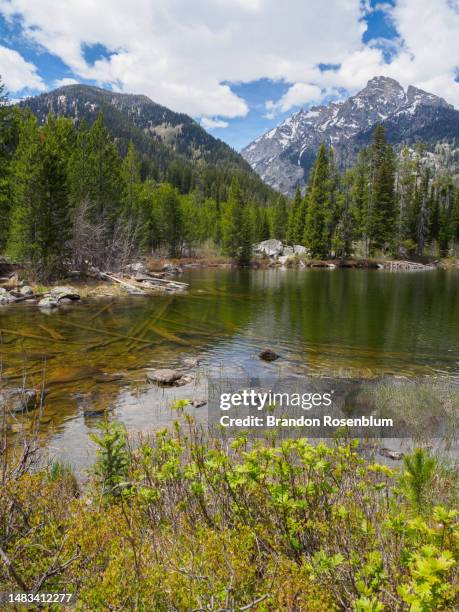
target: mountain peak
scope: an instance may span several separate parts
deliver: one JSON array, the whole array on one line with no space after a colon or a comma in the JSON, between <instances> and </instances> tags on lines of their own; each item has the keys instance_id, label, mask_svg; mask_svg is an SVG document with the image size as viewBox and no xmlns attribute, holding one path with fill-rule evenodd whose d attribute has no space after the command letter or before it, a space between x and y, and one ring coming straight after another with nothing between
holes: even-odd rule
<instances>
[{"instance_id":1,"label":"mountain peak","mask_svg":"<svg viewBox=\"0 0 459 612\"><path fill-rule=\"evenodd\" d=\"M377 89L389 87L393 87L397 89L403 89L398 81L390 77L381 75L377 76L371 78L367 83L366 88L370 88L372 89L377 88Z\"/></svg>"},{"instance_id":2,"label":"mountain peak","mask_svg":"<svg viewBox=\"0 0 459 612\"><path fill-rule=\"evenodd\" d=\"M268 184L291 195L298 184L303 185L307 180L310 168L321 143L334 148L336 161L343 169L352 163L359 149L369 143L374 127L379 123L386 126L389 141L394 144L409 143L421 139L433 145L440 139L453 140L459 138L459 112L442 98L412 86L405 91L401 84L391 77L376 76L369 80L365 88L339 104L332 102L325 106L317 106L295 113L242 150L242 155Z\"/></svg>"}]
</instances>

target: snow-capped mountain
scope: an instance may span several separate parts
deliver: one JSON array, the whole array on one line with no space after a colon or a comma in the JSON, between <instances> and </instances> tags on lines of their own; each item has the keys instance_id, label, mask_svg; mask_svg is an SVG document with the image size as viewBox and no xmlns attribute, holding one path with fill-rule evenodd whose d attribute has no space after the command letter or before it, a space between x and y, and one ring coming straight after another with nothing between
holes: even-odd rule
<instances>
[{"instance_id":1,"label":"snow-capped mountain","mask_svg":"<svg viewBox=\"0 0 459 612\"><path fill-rule=\"evenodd\" d=\"M314 106L307 110L301 110L244 148L241 153L266 183L284 193L291 194L298 184L303 185L307 180L308 174L319 146L323 143L334 148L336 161L341 168L351 165L359 149L370 141L374 125L385 124L388 139L392 144L411 143L420 139L433 147L440 141L454 142L459 139L459 112L443 99L412 86L405 91L397 81L387 77L379 76L371 79L363 90L344 101L333 102L325 106Z\"/></svg>"}]
</instances>

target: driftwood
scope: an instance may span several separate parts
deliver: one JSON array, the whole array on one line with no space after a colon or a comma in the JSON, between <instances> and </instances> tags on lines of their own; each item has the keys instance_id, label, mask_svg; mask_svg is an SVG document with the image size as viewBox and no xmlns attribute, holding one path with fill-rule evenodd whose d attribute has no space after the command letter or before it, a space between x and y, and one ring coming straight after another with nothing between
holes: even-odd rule
<instances>
[{"instance_id":1,"label":"driftwood","mask_svg":"<svg viewBox=\"0 0 459 612\"><path fill-rule=\"evenodd\" d=\"M108 278L111 280L118 283L131 289L138 293L143 293L142 289L138 287L109 274L104 272L100 272L100 276Z\"/></svg>"},{"instance_id":2,"label":"driftwood","mask_svg":"<svg viewBox=\"0 0 459 612\"><path fill-rule=\"evenodd\" d=\"M138 283L149 282L154 284L174 286L182 288L185 288L189 286L187 283L162 278L143 274L135 279Z\"/></svg>"}]
</instances>

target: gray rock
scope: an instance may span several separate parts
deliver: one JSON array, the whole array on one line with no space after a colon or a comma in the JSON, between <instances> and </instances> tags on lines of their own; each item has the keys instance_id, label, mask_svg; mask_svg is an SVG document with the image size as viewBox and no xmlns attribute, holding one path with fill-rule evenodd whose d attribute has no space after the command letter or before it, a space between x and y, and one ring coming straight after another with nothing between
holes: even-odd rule
<instances>
[{"instance_id":1,"label":"gray rock","mask_svg":"<svg viewBox=\"0 0 459 612\"><path fill-rule=\"evenodd\" d=\"M293 248L294 254L299 255L307 255L309 252L307 248L302 245L294 245Z\"/></svg>"},{"instance_id":2,"label":"gray rock","mask_svg":"<svg viewBox=\"0 0 459 612\"><path fill-rule=\"evenodd\" d=\"M6 405L11 412L17 414L27 412L38 407L39 400L38 395L35 389L28 389L18 388L12 389L0 390L0 405Z\"/></svg>"},{"instance_id":3,"label":"gray rock","mask_svg":"<svg viewBox=\"0 0 459 612\"><path fill-rule=\"evenodd\" d=\"M178 382L183 377L182 373L175 370L169 369L160 369L147 372L147 378L151 381L163 385L172 385Z\"/></svg>"},{"instance_id":4,"label":"gray rock","mask_svg":"<svg viewBox=\"0 0 459 612\"><path fill-rule=\"evenodd\" d=\"M0 295L0 305L4 305L12 303L16 300L15 299L11 294L8 294L4 295Z\"/></svg>"},{"instance_id":5,"label":"gray rock","mask_svg":"<svg viewBox=\"0 0 459 612\"><path fill-rule=\"evenodd\" d=\"M264 348L259 354L259 356L262 360L271 362L276 360L280 357L276 352L269 348Z\"/></svg>"},{"instance_id":6,"label":"gray rock","mask_svg":"<svg viewBox=\"0 0 459 612\"><path fill-rule=\"evenodd\" d=\"M58 300L52 297L45 297L38 302L38 306L41 308L48 309L52 309L58 307L59 303Z\"/></svg>"},{"instance_id":7,"label":"gray rock","mask_svg":"<svg viewBox=\"0 0 459 612\"><path fill-rule=\"evenodd\" d=\"M182 361L183 365L186 367L194 368L198 366L199 366L200 360L196 358L185 357Z\"/></svg>"},{"instance_id":8,"label":"gray rock","mask_svg":"<svg viewBox=\"0 0 459 612\"><path fill-rule=\"evenodd\" d=\"M270 257L276 258L283 254L284 245L283 245L282 241L275 239L269 239L254 245L253 249L256 253Z\"/></svg>"},{"instance_id":9,"label":"gray rock","mask_svg":"<svg viewBox=\"0 0 459 612\"><path fill-rule=\"evenodd\" d=\"M203 399L195 399L190 402L190 403L193 407L198 408L199 408L207 404L207 400Z\"/></svg>"},{"instance_id":10,"label":"gray rock","mask_svg":"<svg viewBox=\"0 0 459 612\"><path fill-rule=\"evenodd\" d=\"M31 296L33 295L33 291L31 287L27 285L25 285L21 287L20 290L21 295L26 297Z\"/></svg>"},{"instance_id":11,"label":"gray rock","mask_svg":"<svg viewBox=\"0 0 459 612\"><path fill-rule=\"evenodd\" d=\"M80 299L80 295L71 287L63 286L59 286L53 288L50 292L50 296L58 301L65 299L63 298L70 300L75 301Z\"/></svg>"},{"instance_id":12,"label":"gray rock","mask_svg":"<svg viewBox=\"0 0 459 612\"><path fill-rule=\"evenodd\" d=\"M138 274L145 274L148 272L147 268L144 263L140 262L136 262L136 263L131 264L126 267L127 271Z\"/></svg>"},{"instance_id":13,"label":"gray rock","mask_svg":"<svg viewBox=\"0 0 459 612\"><path fill-rule=\"evenodd\" d=\"M283 256L290 256L294 255L294 247L285 245L283 249Z\"/></svg>"}]
</instances>

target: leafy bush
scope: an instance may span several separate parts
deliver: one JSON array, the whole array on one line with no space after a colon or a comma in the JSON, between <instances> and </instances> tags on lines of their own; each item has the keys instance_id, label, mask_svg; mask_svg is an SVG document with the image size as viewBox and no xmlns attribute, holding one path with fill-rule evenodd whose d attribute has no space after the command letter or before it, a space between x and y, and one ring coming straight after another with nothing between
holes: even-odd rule
<instances>
[{"instance_id":1,"label":"leafy bush","mask_svg":"<svg viewBox=\"0 0 459 612\"><path fill-rule=\"evenodd\" d=\"M94 485L75 496L58 477L51 479L45 471L11 480L0 498L2 526L13 498L20 509L13 529L1 531L1 545L18 575L28 587L41 581L41 590L72 591L78 595L77 609L210 610L354 610L359 612L455 610L459 605L458 578L459 534L457 482L448 480L448 495L431 505L423 503L431 480L443 478L446 473L423 451L408 456L402 473L363 459L355 443L309 444L305 439L251 443L242 437L231 442L210 438L187 416L181 426L157 433L153 439L141 438L134 451L128 446L125 432L117 425L106 425L98 442L100 449L96 465ZM14 577L4 566L0 578L9 588L18 588Z\"/></svg>"}]
</instances>

